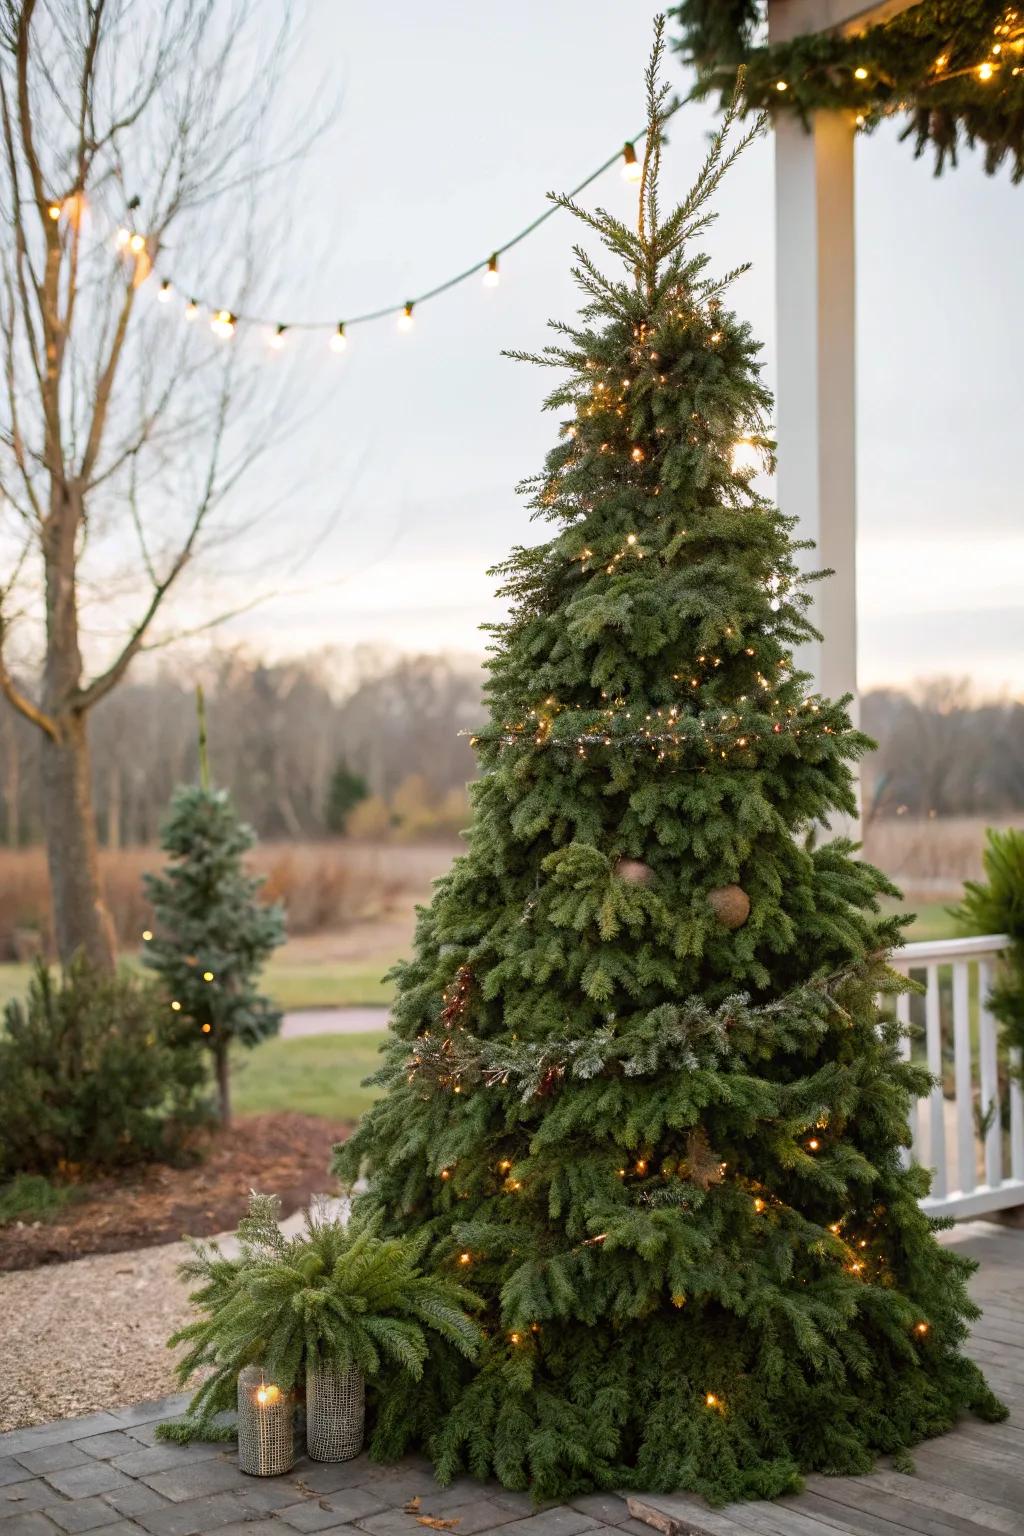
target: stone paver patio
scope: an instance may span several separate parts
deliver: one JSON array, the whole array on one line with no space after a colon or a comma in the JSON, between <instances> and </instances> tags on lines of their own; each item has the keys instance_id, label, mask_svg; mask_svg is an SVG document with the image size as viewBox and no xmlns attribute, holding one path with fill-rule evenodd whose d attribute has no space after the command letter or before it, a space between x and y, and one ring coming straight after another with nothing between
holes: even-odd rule
<instances>
[{"instance_id":1,"label":"stone paver patio","mask_svg":"<svg viewBox=\"0 0 1024 1536\"><path fill-rule=\"evenodd\" d=\"M391 1467L374 1466L365 1455L349 1463L326 1464L301 1459L285 1478L261 1480L238 1472L234 1445L208 1444L180 1447L156 1440L157 1423L182 1411L186 1397L104 1411L84 1418L14 1430L0 1436L0 1536L73 1536L94 1531L100 1536L252 1536L260 1529L267 1536L427 1536L416 1514L452 1520L451 1536L569 1536L602 1531L654 1536L652 1523L671 1536L910 1536L1024 1536L1024 1233L977 1221L963 1224L944 1238L982 1262L971 1290L985 1311L973 1331L970 1349L1012 1410L1006 1424L987 1426L972 1420L916 1451L917 1476L899 1475L884 1463L863 1479L811 1477L804 1493L772 1503L750 1503L713 1511L689 1497L591 1495L537 1511L528 1496L463 1477L441 1490L427 1461L410 1457ZM422 1501L414 1514L404 1507L416 1497Z\"/></svg>"}]
</instances>

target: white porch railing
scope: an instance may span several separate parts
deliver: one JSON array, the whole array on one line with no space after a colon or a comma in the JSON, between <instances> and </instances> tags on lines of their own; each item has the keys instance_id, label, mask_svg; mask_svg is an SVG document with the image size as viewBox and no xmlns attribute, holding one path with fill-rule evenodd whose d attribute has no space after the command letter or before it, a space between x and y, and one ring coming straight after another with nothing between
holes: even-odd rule
<instances>
[{"instance_id":1,"label":"white porch railing","mask_svg":"<svg viewBox=\"0 0 1024 1536\"><path fill-rule=\"evenodd\" d=\"M1008 941L1001 935L907 945L892 958L893 968L925 984L924 998L903 994L896 999L897 1016L904 1025L924 1023L901 1041L902 1056L924 1064L939 1082L911 1109L912 1159L933 1170L932 1190L923 1204L930 1214L966 1217L1024 1204L1024 1095L1019 1078L998 1061L998 1025L986 1006L996 959ZM1003 1103L1009 1104L1009 1133L1003 1123ZM1012 1052L1009 1065L1020 1067L1020 1052Z\"/></svg>"}]
</instances>

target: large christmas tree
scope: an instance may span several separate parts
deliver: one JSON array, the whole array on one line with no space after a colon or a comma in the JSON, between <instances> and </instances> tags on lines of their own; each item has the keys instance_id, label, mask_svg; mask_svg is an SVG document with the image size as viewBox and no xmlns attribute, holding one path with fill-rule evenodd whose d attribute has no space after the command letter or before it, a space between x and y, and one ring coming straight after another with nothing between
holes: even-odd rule
<instances>
[{"instance_id":1,"label":"large christmas tree","mask_svg":"<svg viewBox=\"0 0 1024 1536\"><path fill-rule=\"evenodd\" d=\"M919 1203L929 1178L903 1162L909 1098L926 1090L926 1075L899 1059L897 1030L876 1005L900 922L878 915L887 882L841 839L815 845L812 829L854 806L849 765L866 748L840 703L809 694L791 648L811 634L789 520L754 489L751 450L771 462L756 342L730 311L693 240L709 219L708 199L745 140L730 149L731 113L690 195L666 217L658 204L658 172L666 98L658 83L660 32L647 81L650 123L635 232L604 212L573 210L627 269L612 281L579 249L575 276L587 299L580 321L537 360L562 372L548 404L565 415L532 502L555 532L501 567L513 609L497 631L469 845L420 917L414 959L401 967L381 1098L336 1160L343 1177L369 1171L368 1205L389 1231L423 1232L434 1264L466 1279L486 1301L487 1351L476 1369L437 1349L418 1390L381 1397L375 1437L380 1454L422 1443L445 1477L461 1466L552 1497L597 1486L697 1490L715 1499L776 1494L796 1486L802 1469L854 1473L949 1427L963 1409L1002 1415L978 1371L960 1350L973 1309L964 1289L971 1264L939 1245Z\"/></svg>"}]
</instances>

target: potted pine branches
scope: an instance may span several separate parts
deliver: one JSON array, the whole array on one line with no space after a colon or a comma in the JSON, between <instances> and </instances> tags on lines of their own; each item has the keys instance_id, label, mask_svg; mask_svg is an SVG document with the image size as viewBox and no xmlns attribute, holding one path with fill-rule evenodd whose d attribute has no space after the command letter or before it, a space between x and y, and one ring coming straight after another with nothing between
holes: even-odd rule
<instances>
[{"instance_id":1,"label":"potted pine branches","mask_svg":"<svg viewBox=\"0 0 1024 1536\"><path fill-rule=\"evenodd\" d=\"M226 1257L216 1243L193 1243L193 1256L180 1267L181 1277L197 1284L189 1297L199 1316L173 1335L168 1346L189 1346L176 1371L181 1385L203 1372L184 1421L162 1427L164 1437L180 1440L226 1436L216 1417L237 1404L240 1456L246 1471L246 1447L256 1439L268 1404L285 1414L299 1385L305 1386L307 1451L316 1460L345 1460L357 1455L362 1446L365 1382L390 1364L418 1380L428 1353L428 1329L469 1359L475 1355L481 1335L466 1313L477 1301L464 1287L418 1269L423 1243L378 1237L376 1224L343 1224L317 1205L308 1212L304 1229L292 1239L282 1236L277 1198L253 1194L247 1216L238 1224L238 1257Z\"/></svg>"}]
</instances>

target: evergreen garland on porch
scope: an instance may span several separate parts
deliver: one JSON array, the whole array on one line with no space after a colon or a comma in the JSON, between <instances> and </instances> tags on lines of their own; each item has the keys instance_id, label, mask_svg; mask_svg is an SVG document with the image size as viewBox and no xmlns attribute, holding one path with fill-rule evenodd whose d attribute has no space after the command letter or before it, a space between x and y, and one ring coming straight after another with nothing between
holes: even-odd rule
<instances>
[{"instance_id":1,"label":"evergreen garland on porch","mask_svg":"<svg viewBox=\"0 0 1024 1536\"><path fill-rule=\"evenodd\" d=\"M889 20L856 34L832 31L809 34L772 46L763 41L764 0L682 0L670 12L680 27L674 46L697 71L696 97L720 94L723 106L732 96L739 67L745 70L744 93L750 110L795 111L806 121L815 109L844 110L857 114L858 125L868 131L893 114L907 118L902 138L913 138L916 157L933 148L936 174L957 163L961 144L983 147L985 170L991 175L1009 160L1014 183L1024 179L1024 13L1000 0L926 0Z\"/></svg>"}]
</instances>

